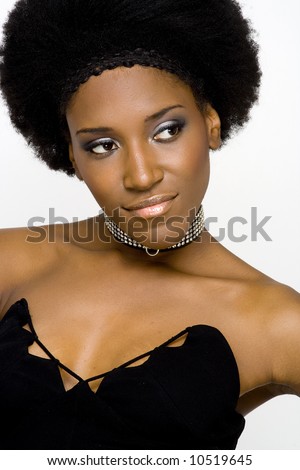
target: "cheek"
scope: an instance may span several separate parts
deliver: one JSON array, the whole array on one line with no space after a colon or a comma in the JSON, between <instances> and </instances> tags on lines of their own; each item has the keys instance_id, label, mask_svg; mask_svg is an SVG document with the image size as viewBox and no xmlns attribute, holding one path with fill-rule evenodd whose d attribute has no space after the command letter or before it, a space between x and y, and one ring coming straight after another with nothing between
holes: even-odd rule
<instances>
[{"instance_id":1,"label":"cheek","mask_svg":"<svg viewBox=\"0 0 300 470\"><path fill-rule=\"evenodd\" d=\"M190 145L188 149L185 153L183 172L182 174L192 181L194 181L199 185L199 178L205 180L209 177L210 168L209 149L206 138L203 139L199 138L195 140L193 144Z\"/></svg>"},{"instance_id":2,"label":"cheek","mask_svg":"<svg viewBox=\"0 0 300 470\"><path fill-rule=\"evenodd\" d=\"M209 151L207 148L203 148L203 146L196 146L191 153L191 170L195 172L205 172L205 169L209 167Z\"/></svg>"},{"instance_id":3,"label":"cheek","mask_svg":"<svg viewBox=\"0 0 300 470\"><path fill-rule=\"evenodd\" d=\"M186 155L189 161L192 171L197 171L201 166L205 166L209 158L209 148L208 131L205 123L202 117L197 115L187 123L187 131L184 135L184 139L181 143L182 149Z\"/></svg>"},{"instance_id":4,"label":"cheek","mask_svg":"<svg viewBox=\"0 0 300 470\"><path fill-rule=\"evenodd\" d=\"M86 177L85 182L90 191L100 206L102 205L106 205L114 201L114 196L117 197L118 191L116 187L115 180L111 180L106 174L101 174L103 175L98 175L91 178Z\"/></svg>"},{"instance_id":5,"label":"cheek","mask_svg":"<svg viewBox=\"0 0 300 470\"><path fill-rule=\"evenodd\" d=\"M120 179L115 168L107 162L94 160L89 161L78 158L77 160L78 164L78 168L85 184L93 196L100 206L105 205L114 199L114 195L118 194L118 182Z\"/></svg>"},{"instance_id":6,"label":"cheek","mask_svg":"<svg viewBox=\"0 0 300 470\"><path fill-rule=\"evenodd\" d=\"M210 154L209 145L206 132L202 131L194 133L193 140L191 137L189 146L186 150L185 155L186 159L185 160L186 163L182 173L184 184L187 191L186 195L190 200L190 204L193 205L198 203L198 201L202 201L205 195L209 183L210 173Z\"/></svg>"}]
</instances>

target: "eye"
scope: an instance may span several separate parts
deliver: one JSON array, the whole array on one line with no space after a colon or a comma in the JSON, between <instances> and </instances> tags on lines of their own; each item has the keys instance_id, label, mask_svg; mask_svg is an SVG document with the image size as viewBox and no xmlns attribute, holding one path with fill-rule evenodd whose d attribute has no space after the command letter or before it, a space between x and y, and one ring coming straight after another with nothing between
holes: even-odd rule
<instances>
[{"instance_id":1,"label":"eye","mask_svg":"<svg viewBox=\"0 0 300 470\"><path fill-rule=\"evenodd\" d=\"M105 156L118 149L118 146L113 140L105 138L107 139L99 139L95 141L89 143L84 146L84 149L97 155L100 155Z\"/></svg>"},{"instance_id":2,"label":"eye","mask_svg":"<svg viewBox=\"0 0 300 470\"><path fill-rule=\"evenodd\" d=\"M161 142L170 141L174 139L181 131L184 126L184 122L180 121L170 121L163 124L163 125L158 128L154 136L154 140L157 141Z\"/></svg>"}]
</instances>

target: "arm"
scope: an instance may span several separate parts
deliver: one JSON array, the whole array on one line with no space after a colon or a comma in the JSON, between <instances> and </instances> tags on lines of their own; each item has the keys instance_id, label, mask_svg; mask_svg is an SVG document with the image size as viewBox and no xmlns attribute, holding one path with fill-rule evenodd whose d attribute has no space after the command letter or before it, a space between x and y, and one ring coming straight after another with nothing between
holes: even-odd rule
<instances>
[{"instance_id":1,"label":"arm","mask_svg":"<svg viewBox=\"0 0 300 470\"><path fill-rule=\"evenodd\" d=\"M285 394L295 394L300 396L300 295L292 289L280 284L273 282L261 291L259 297L255 297L256 326L253 334L254 342L259 350L258 359L264 363L262 380L266 382L258 387L250 390L240 397L238 403L237 410L244 415L250 412L264 403L277 396Z\"/></svg>"},{"instance_id":2,"label":"arm","mask_svg":"<svg viewBox=\"0 0 300 470\"><path fill-rule=\"evenodd\" d=\"M281 287L275 295L275 300L277 307L270 323L269 339L270 339L269 347L273 349L271 351L272 357L272 372L273 378L272 383L277 384L279 392L283 390L289 390L282 393L292 393L300 396L300 294L290 288L285 287Z\"/></svg>"},{"instance_id":3,"label":"arm","mask_svg":"<svg viewBox=\"0 0 300 470\"><path fill-rule=\"evenodd\" d=\"M270 383L260 387L248 392L241 396L238 402L237 411L241 413L244 416L251 412L256 408L265 403L271 399L277 396L285 394L295 394L295 392L287 386Z\"/></svg>"}]
</instances>

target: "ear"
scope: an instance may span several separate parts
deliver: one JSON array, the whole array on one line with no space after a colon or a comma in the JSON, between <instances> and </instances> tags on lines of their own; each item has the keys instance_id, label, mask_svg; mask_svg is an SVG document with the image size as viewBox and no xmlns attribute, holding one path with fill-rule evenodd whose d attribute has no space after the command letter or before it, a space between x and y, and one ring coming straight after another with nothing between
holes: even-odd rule
<instances>
[{"instance_id":1,"label":"ear","mask_svg":"<svg viewBox=\"0 0 300 470\"><path fill-rule=\"evenodd\" d=\"M205 108L204 113L207 125L208 137L209 145L210 149L215 150L216 150L220 147L221 143L221 123L220 118L216 110L209 104L207 104Z\"/></svg>"},{"instance_id":2,"label":"ear","mask_svg":"<svg viewBox=\"0 0 300 470\"><path fill-rule=\"evenodd\" d=\"M77 177L80 181L83 181L83 179L77 166L74 156L73 147L71 142L69 142L69 147L68 145L69 153L69 159L75 171L75 173Z\"/></svg>"}]
</instances>

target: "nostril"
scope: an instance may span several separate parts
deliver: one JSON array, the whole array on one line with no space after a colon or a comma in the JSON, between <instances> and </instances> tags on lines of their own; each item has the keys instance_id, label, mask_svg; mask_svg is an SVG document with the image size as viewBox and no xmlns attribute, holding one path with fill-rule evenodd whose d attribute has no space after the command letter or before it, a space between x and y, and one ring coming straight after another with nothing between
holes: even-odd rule
<instances>
[{"instance_id":1,"label":"nostril","mask_svg":"<svg viewBox=\"0 0 300 470\"><path fill-rule=\"evenodd\" d=\"M163 179L164 175L163 169L158 166L149 164L137 164L135 165L130 165L128 166L124 175L124 185L126 188L133 189L145 190L150 188L157 183Z\"/></svg>"}]
</instances>

